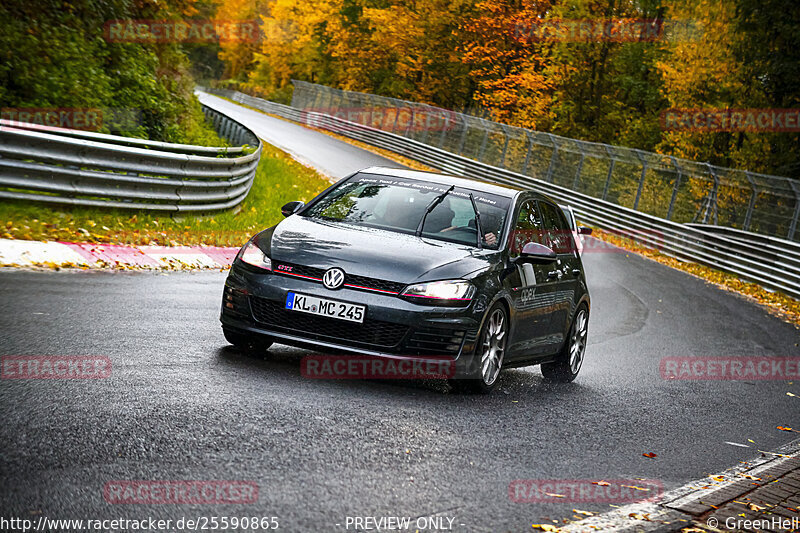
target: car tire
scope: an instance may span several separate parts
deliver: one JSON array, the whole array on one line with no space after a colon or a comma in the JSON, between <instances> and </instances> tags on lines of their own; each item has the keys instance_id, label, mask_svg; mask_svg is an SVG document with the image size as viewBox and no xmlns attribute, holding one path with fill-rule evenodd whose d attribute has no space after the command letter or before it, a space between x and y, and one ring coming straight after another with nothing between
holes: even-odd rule
<instances>
[{"instance_id":1,"label":"car tire","mask_svg":"<svg viewBox=\"0 0 800 533\"><path fill-rule=\"evenodd\" d=\"M583 304L578 307L570 326L569 333L559 354L557 360L551 363L541 364L542 373L546 380L565 383L572 382L577 376L581 368L585 353L588 331L589 309Z\"/></svg>"},{"instance_id":2,"label":"car tire","mask_svg":"<svg viewBox=\"0 0 800 533\"><path fill-rule=\"evenodd\" d=\"M223 328L223 333L226 340L232 345L236 347L245 353L250 355L264 352L270 348L273 343L269 340L257 336L236 331L227 328Z\"/></svg>"},{"instance_id":3,"label":"car tire","mask_svg":"<svg viewBox=\"0 0 800 533\"><path fill-rule=\"evenodd\" d=\"M474 359L477 363L476 368L471 369L470 375L462 379L457 379L450 381L455 389L462 392L481 393L488 393L496 386L503 364L508 336L509 326L508 314L505 307L500 303L496 303L488 311L476 345Z\"/></svg>"}]
</instances>

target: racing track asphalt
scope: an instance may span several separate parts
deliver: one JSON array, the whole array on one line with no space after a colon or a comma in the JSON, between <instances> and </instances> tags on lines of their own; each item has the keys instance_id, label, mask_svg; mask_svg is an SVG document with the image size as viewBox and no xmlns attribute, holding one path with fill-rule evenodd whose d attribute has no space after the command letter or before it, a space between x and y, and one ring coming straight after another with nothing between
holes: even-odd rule
<instances>
[{"instance_id":1,"label":"racing track asphalt","mask_svg":"<svg viewBox=\"0 0 800 533\"><path fill-rule=\"evenodd\" d=\"M372 166L383 166L403 168L404 166L384 157L362 149L314 130L241 106L222 98L198 91L197 96L203 104L209 105L248 126L262 139L268 143L290 153L299 161L334 179L338 179L358 170Z\"/></svg>"},{"instance_id":2,"label":"racing track asphalt","mask_svg":"<svg viewBox=\"0 0 800 533\"><path fill-rule=\"evenodd\" d=\"M531 523L572 516L571 510L608 511L606 503L513 503L507 495L511 480L652 478L670 489L791 441L793 434L776 430L776 426L798 426L800 383L781 381L666 381L659 375L659 361L666 356L800 356L798 330L747 300L687 274L623 251L587 252L585 262L593 304L586 361L577 382L566 385L546 384L537 368L506 371L493 395L458 395L436 381L328 381L304 379L300 374L301 350L275 345L265 359L244 356L224 342L218 320L224 273L68 272L0 271L0 296L6 311L0 317L0 355L106 355L113 361L111 378L98 380L0 380L0 443L0 515L5 516L69 518L240 516L278 516L283 531L345 531L346 516L450 516L456 531L529 531ZM110 480L246 480L259 484L257 505L115 505L103 501L103 485ZM339 142L312 131L308 140L321 146L306 154L307 158L333 154L335 161L319 161L320 167L347 164L353 169L375 164L375 156L351 147L343 157L336 156ZM240 118L263 130L275 120L245 109ZM285 147L293 130L287 126L282 134Z\"/></svg>"}]
</instances>

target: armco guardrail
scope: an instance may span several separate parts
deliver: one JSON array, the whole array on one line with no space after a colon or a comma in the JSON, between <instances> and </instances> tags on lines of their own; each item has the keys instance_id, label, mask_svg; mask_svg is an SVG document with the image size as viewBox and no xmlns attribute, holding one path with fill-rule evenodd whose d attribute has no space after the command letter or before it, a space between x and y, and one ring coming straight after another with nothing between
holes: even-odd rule
<instances>
[{"instance_id":1,"label":"armco guardrail","mask_svg":"<svg viewBox=\"0 0 800 533\"><path fill-rule=\"evenodd\" d=\"M732 273L766 287L800 298L800 259L791 254L782 253L778 245L767 248L704 229L663 219L574 191L567 188L472 160L402 136L315 112L307 112L230 90L206 89L210 93L224 96L242 104L291 120L334 132L399 154L450 174L535 190L547 195L562 204L571 205L579 218L584 222L599 228L631 235L636 241L682 260L694 262Z\"/></svg>"},{"instance_id":2,"label":"armco guardrail","mask_svg":"<svg viewBox=\"0 0 800 533\"><path fill-rule=\"evenodd\" d=\"M204 106L204 114L211 120L219 134L237 147L206 147L167 143L9 121L0 119L0 198L34 201L61 204L182 212L189 211L209 211L230 208L244 200L252 185L262 148L261 140L249 129L215 110Z\"/></svg>"}]
</instances>

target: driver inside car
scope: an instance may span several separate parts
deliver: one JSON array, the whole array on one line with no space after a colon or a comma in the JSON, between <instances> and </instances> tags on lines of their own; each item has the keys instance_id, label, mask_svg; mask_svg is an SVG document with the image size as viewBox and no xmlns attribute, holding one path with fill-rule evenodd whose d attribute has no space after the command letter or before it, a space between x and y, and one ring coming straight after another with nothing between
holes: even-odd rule
<instances>
[{"instance_id":1,"label":"driver inside car","mask_svg":"<svg viewBox=\"0 0 800 533\"><path fill-rule=\"evenodd\" d=\"M446 233L454 230L465 229L469 228L474 231L476 224L475 218L471 218L466 226L460 226L454 225L455 214L451 206L450 199L446 197L440 205L435 208L428 216L426 220L425 227L426 232ZM481 226L484 231L483 240L485 245L494 246L497 242L497 227L499 226L497 218L491 215L482 215L481 220Z\"/></svg>"}]
</instances>

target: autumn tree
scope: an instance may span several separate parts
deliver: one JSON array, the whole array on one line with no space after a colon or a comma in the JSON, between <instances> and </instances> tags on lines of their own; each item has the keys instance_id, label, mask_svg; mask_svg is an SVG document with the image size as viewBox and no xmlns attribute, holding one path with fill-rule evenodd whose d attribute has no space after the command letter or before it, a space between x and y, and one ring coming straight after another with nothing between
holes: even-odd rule
<instances>
[{"instance_id":1,"label":"autumn tree","mask_svg":"<svg viewBox=\"0 0 800 533\"><path fill-rule=\"evenodd\" d=\"M531 23L541 20L553 6L553 2L534 0L483 0L476 6L474 15L464 21L461 27L462 41L459 46L463 62L470 67L469 75L475 86L474 99L476 103L488 109L495 120L525 127L547 129L554 119L551 110L553 84L545 74L547 63L543 56L541 43L525 38L526 29L531 27Z\"/></svg>"},{"instance_id":2,"label":"autumn tree","mask_svg":"<svg viewBox=\"0 0 800 533\"><path fill-rule=\"evenodd\" d=\"M621 0L566 0L558 3L548 14L548 19L566 22L587 23L592 32L577 32L566 39L552 42L544 52L549 65L544 73L554 88L552 112L554 116L552 131L570 137L647 149L659 141L658 112L663 103L660 93L660 79L654 62L665 53L662 19L663 10L659 0L642 0L634 2Z\"/></svg>"}]
</instances>

